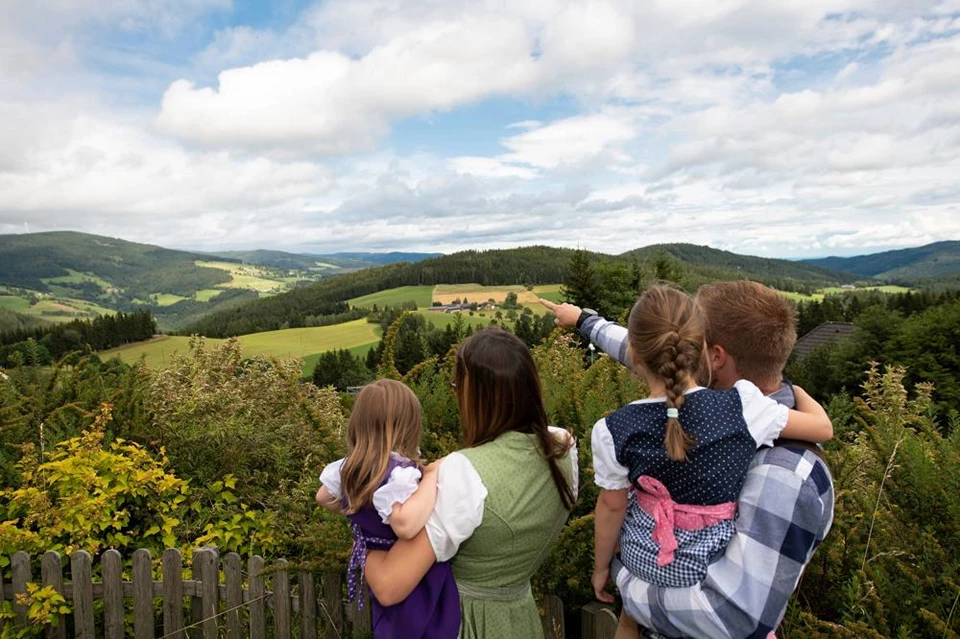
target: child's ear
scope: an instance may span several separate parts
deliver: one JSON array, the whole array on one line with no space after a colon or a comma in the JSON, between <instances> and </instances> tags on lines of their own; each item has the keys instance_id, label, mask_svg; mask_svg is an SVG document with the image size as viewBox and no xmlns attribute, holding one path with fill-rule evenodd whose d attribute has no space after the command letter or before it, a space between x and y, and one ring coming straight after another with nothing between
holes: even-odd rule
<instances>
[{"instance_id":1,"label":"child's ear","mask_svg":"<svg viewBox=\"0 0 960 639\"><path fill-rule=\"evenodd\" d=\"M630 365L631 370L635 376L642 378L645 376L645 368L633 349L632 345L628 342L625 356Z\"/></svg>"}]
</instances>

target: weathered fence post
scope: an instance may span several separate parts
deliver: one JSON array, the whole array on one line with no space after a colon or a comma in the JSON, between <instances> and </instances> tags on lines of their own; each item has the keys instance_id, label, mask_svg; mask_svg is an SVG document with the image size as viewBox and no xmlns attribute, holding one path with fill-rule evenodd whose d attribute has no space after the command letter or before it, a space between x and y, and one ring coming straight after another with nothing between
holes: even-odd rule
<instances>
[{"instance_id":1,"label":"weathered fence post","mask_svg":"<svg viewBox=\"0 0 960 639\"><path fill-rule=\"evenodd\" d=\"M16 600L16 595L21 594L26 594L26 584L32 580L31 572L30 559L29 555L23 551L18 551L11 557L12 583L12 589L13 595L12 599ZM27 625L27 610L26 606L14 604L15 616L15 624L22 627Z\"/></svg>"},{"instance_id":2,"label":"weathered fence post","mask_svg":"<svg viewBox=\"0 0 960 639\"><path fill-rule=\"evenodd\" d=\"M225 577L225 595L227 609L226 616L227 636L232 639L240 639L243 635L240 620L240 609L243 603L243 596L241 566L241 559L237 553L230 552L223 559L223 570Z\"/></svg>"},{"instance_id":3,"label":"weathered fence post","mask_svg":"<svg viewBox=\"0 0 960 639\"><path fill-rule=\"evenodd\" d=\"M343 626L343 609L341 575L336 571L327 571L322 576L323 598L322 607L325 614L325 639L340 639Z\"/></svg>"},{"instance_id":4,"label":"weathered fence post","mask_svg":"<svg viewBox=\"0 0 960 639\"><path fill-rule=\"evenodd\" d=\"M202 605L202 601L199 590L195 589L191 594L190 605L190 613L189 626L191 626L189 636L193 639L199 639L203 636L200 625L203 617ZM200 552L200 548L193 551L191 566L191 579L196 582L201 581Z\"/></svg>"},{"instance_id":5,"label":"weathered fence post","mask_svg":"<svg viewBox=\"0 0 960 639\"><path fill-rule=\"evenodd\" d=\"M79 639L92 639L100 631L105 639L121 639L127 635L125 605L130 598L133 603L133 636L137 639L154 639L160 628L154 609L155 599L162 596L162 639L186 639L184 596L190 596L191 636L213 639L219 637L219 615L225 616L226 636L232 639L248 636L254 639L266 639L266 607L271 607L274 626L271 636L277 639L314 639L318 637L319 608L323 609L325 639L341 638L345 631L341 573L337 571L326 572L323 579L323 601L319 600L315 575L308 571L298 570L295 584L291 584L290 563L281 558L267 571L261 556L249 558L249 586L245 590L241 559L236 553L228 553L223 559L223 586L221 582L218 554L216 548L200 548L193 553L193 579L185 582L182 577L183 563L179 550L167 548L162 557L162 582L154 581L151 551L142 548L133 552L131 581L124 581L124 561L116 549L105 550L100 557L102 581L94 584L92 560L88 551L78 550L70 558L70 581L65 580L61 556L55 551L47 551L41 558L42 585L53 589L73 603L72 635ZM12 583L6 583L0 572L0 600L9 601L27 592L27 585L34 582L29 554L20 550L11 557ZM369 593L364 588L361 593L364 609L351 611L350 624L357 633L370 632L372 625ZM45 638L65 639L70 623L61 615L41 631ZM28 605L15 605L14 623L21 628L29 625ZM102 632L94 611L95 599L103 600ZM562 605L557 601L549 606L561 611L553 616L562 619ZM249 611L249 633L244 626L245 606ZM270 574L271 590L266 589L264 574ZM294 614L299 614L299 628L294 629ZM545 621L545 628L557 626Z\"/></svg>"},{"instance_id":6,"label":"weathered fence post","mask_svg":"<svg viewBox=\"0 0 960 639\"><path fill-rule=\"evenodd\" d=\"M369 635L372 633L372 608L366 584L362 584L358 589L357 600L354 604L353 613L353 628L354 632L360 632ZM358 607L361 601L363 605L363 608Z\"/></svg>"},{"instance_id":7,"label":"weathered fence post","mask_svg":"<svg viewBox=\"0 0 960 639\"><path fill-rule=\"evenodd\" d=\"M582 635L583 639L611 639L615 636L618 621L616 616L609 605L598 602L592 602L582 608Z\"/></svg>"},{"instance_id":8,"label":"weathered fence post","mask_svg":"<svg viewBox=\"0 0 960 639\"><path fill-rule=\"evenodd\" d=\"M154 639L153 589L152 570L151 566L152 558L149 549L140 548L133 553L133 568L134 630L136 639Z\"/></svg>"},{"instance_id":9,"label":"weathered fence post","mask_svg":"<svg viewBox=\"0 0 960 639\"><path fill-rule=\"evenodd\" d=\"M317 639L317 603L314 579L311 573L304 571L300 571L298 575L300 614L300 639Z\"/></svg>"},{"instance_id":10,"label":"weathered fence post","mask_svg":"<svg viewBox=\"0 0 960 639\"><path fill-rule=\"evenodd\" d=\"M253 639L265 639L265 603L264 599L265 589L262 575L264 567L263 559L257 555L253 555L248 561L250 617L250 631L249 636Z\"/></svg>"},{"instance_id":11,"label":"weathered fence post","mask_svg":"<svg viewBox=\"0 0 960 639\"><path fill-rule=\"evenodd\" d=\"M4 575L2 570L0 570L0 602L7 600L7 591L5 583ZM4 622L2 618L0 618L0 631L2 631L4 626ZM12 592L11 597L12 599Z\"/></svg>"},{"instance_id":12,"label":"weathered fence post","mask_svg":"<svg viewBox=\"0 0 960 639\"><path fill-rule=\"evenodd\" d=\"M217 551L213 548L204 548L199 551L199 576L202 581L201 588L201 597L203 638L208 639L218 639L218 625L217 620L218 610L219 580L219 564ZM197 559L195 559L193 570L197 570Z\"/></svg>"},{"instance_id":13,"label":"weathered fence post","mask_svg":"<svg viewBox=\"0 0 960 639\"><path fill-rule=\"evenodd\" d=\"M74 606L74 630L76 639L94 639L95 625L94 620L92 582L92 573L91 558L88 552L80 550L74 553L71 559L72 586Z\"/></svg>"},{"instance_id":14,"label":"weathered fence post","mask_svg":"<svg viewBox=\"0 0 960 639\"><path fill-rule=\"evenodd\" d=\"M104 593L104 633L105 639L123 639L125 632L124 618L125 612L124 605L122 565L122 556L116 549L110 549L101 554L101 566L103 575Z\"/></svg>"},{"instance_id":15,"label":"weathered fence post","mask_svg":"<svg viewBox=\"0 0 960 639\"><path fill-rule=\"evenodd\" d=\"M171 548L165 550L162 556L163 586L163 628L164 636L176 639L185 639L183 612L182 558L179 550Z\"/></svg>"},{"instance_id":16,"label":"weathered fence post","mask_svg":"<svg viewBox=\"0 0 960 639\"><path fill-rule=\"evenodd\" d=\"M53 587L58 593L63 594L63 579L59 553L52 551L48 551L43 554L41 562L41 575L42 585ZM56 622L47 626L44 631L44 636L48 639L65 639L65 620L62 615L58 614Z\"/></svg>"},{"instance_id":17,"label":"weathered fence post","mask_svg":"<svg viewBox=\"0 0 960 639\"><path fill-rule=\"evenodd\" d=\"M544 613L542 617L545 639L565 639L565 625L563 603L559 597L551 594L548 594L543 597L543 605Z\"/></svg>"},{"instance_id":18,"label":"weathered fence post","mask_svg":"<svg viewBox=\"0 0 960 639\"><path fill-rule=\"evenodd\" d=\"M275 636L279 639L290 639L291 634L290 591L288 569L288 562L284 559L278 559L276 563L277 568L273 573L272 582L275 626Z\"/></svg>"}]
</instances>

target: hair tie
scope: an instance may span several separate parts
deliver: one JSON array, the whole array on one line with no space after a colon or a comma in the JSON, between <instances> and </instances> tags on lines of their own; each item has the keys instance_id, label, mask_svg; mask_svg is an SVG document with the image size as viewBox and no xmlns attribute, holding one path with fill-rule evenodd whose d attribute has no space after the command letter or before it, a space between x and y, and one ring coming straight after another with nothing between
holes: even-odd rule
<instances>
[{"instance_id":1,"label":"hair tie","mask_svg":"<svg viewBox=\"0 0 960 639\"><path fill-rule=\"evenodd\" d=\"M667 407L666 412L668 418L679 418L679 410L676 408L668 408Z\"/></svg>"}]
</instances>

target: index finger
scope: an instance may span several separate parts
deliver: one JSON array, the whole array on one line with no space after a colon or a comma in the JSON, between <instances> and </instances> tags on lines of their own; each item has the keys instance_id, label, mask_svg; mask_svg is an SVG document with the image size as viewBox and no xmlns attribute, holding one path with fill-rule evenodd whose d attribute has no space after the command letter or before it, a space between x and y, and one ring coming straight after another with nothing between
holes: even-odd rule
<instances>
[{"instance_id":1,"label":"index finger","mask_svg":"<svg viewBox=\"0 0 960 639\"><path fill-rule=\"evenodd\" d=\"M558 306L557 304L549 300L542 298L538 298L540 303L548 309L552 311L556 310Z\"/></svg>"}]
</instances>

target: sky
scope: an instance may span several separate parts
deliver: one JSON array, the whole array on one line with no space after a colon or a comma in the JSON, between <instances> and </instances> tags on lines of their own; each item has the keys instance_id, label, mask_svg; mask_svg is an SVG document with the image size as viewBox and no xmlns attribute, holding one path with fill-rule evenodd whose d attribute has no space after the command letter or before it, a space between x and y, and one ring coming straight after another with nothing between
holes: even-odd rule
<instances>
[{"instance_id":1,"label":"sky","mask_svg":"<svg viewBox=\"0 0 960 639\"><path fill-rule=\"evenodd\" d=\"M450 251L544 244L616 253L660 242L687 242L745 254L789 258L872 253L960 237L960 0L643 0L323 0L30 0L3 0L0 11L0 234L70 229L187 250L268 249L301 252L364 250Z\"/></svg>"}]
</instances>

